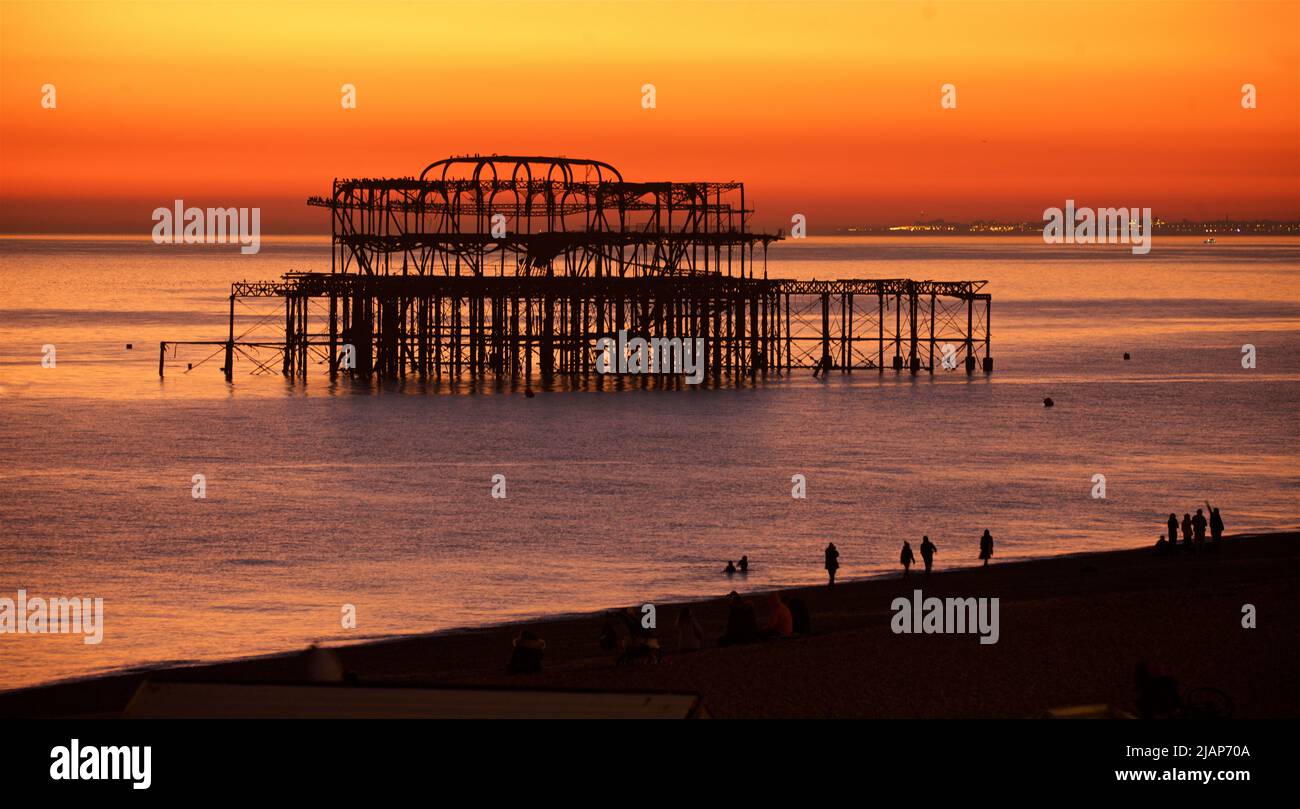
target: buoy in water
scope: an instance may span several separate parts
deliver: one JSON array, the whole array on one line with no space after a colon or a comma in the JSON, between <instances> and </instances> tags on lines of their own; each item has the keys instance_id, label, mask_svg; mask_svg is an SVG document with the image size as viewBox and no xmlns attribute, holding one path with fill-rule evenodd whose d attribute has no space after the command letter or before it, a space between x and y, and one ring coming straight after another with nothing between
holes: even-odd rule
<instances>
[{"instance_id":1,"label":"buoy in water","mask_svg":"<svg viewBox=\"0 0 1300 809\"><path fill-rule=\"evenodd\" d=\"M1045 397L1043 401L1044 406L1049 408L1054 406L1054 400L1050 397Z\"/></svg>"}]
</instances>

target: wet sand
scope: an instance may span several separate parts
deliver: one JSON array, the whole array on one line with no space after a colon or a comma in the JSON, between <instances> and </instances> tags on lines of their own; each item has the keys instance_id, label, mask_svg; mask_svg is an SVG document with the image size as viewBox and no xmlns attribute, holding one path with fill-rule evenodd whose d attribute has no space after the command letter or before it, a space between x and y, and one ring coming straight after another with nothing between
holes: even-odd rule
<instances>
[{"instance_id":1,"label":"wet sand","mask_svg":"<svg viewBox=\"0 0 1300 809\"><path fill-rule=\"evenodd\" d=\"M1174 676L1182 688L1215 687L1230 695L1237 718L1300 718L1300 532L1230 537L1198 554L1157 555L1147 548L957 569L938 568L928 581L914 570L912 576L782 591L806 599L812 618L812 636L677 654L674 624L680 605L660 605L657 614L664 659L619 667L596 645L603 617L593 615L354 645L337 649L344 666L366 684L430 684L694 692L714 717L996 718L1033 716L1051 708L1098 703L1136 714L1135 664L1145 658L1156 673ZM212 681L302 681L306 669L301 654L121 675L0 693L0 717L117 716L146 676ZM926 597L999 597L1000 635L997 644L982 645L975 634L895 634L890 629L892 600L920 588ZM524 625L547 641L544 672L530 675L505 675L511 640ZM708 638L723 634L727 605L722 597L691 605ZM1244 604L1256 607L1257 629L1242 628ZM761 621L765 616L765 598L753 597ZM720 597L734 583L719 577Z\"/></svg>"}]
</instances>

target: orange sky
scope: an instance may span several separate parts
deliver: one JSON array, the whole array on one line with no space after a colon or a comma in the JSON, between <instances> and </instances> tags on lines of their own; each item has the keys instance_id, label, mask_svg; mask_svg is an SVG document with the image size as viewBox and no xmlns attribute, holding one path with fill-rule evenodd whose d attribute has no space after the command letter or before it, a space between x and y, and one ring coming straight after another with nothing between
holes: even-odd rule
<instances>
[{"instance_id":1,"label":"orange sky","mask_svg":"<svg viewBox=\"0 0 1300 809\"><path fill-rule=\"evenodd\" d=\"M326 213L303 205L306 195L327 193L334 176L406 176L449 154L497 152L595 157L615 164L629 180L743 180L763 226L788 228L791 213L806 214L811 232L844 225L909 222L920 217L1041 219L1043 209L1071 198L1083 205L1149 206L1162 218L1300 218L1300 2L761 3L299 4L16 3L0 2L0 231L149 232L151 210L179 197L194 205L260 205L265 232L327 232ZM1240 87L1248 81L1258 87L1258 109L1242 109ZM957 87L957 110L940 108L940 86L949 82ZM344 111L339 102L343 83L356 85L358 108ZM657 109L641 108L641 86L656 85ZM41 86L56 87L57 109L41 108Z\"/></svg>"}]
</instances>

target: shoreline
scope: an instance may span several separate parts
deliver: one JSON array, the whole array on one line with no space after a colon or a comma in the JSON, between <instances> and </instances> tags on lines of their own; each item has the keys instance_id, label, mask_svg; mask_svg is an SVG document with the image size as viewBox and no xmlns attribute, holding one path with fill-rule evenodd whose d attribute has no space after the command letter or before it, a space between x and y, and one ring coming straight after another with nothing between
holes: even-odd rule
<instances>
[{"instance_id":1,"label":"shoreline","mask_svg":"<svg viewBox=\"0 0 1300 809\"><path fill-rule=\"evenodd\" d=\"M354 647L365 647L398 642L435 639L443 637L508 628L517 629L538 624L585 620L601 621L607 613L621 607L613 606L594 610L545 613L519 618L510 618L478 624L447 627L439 629L363 637L355 639L332 639L308 642L312 645L337 651ZM0 687L0 699L19 692L72 685L119 677L136 676L198 668L246 664L300 654L306 647L298 646L293 648L252 653L222 658L145 662L12 687ZM1057 559L1065 559L1131 549L1112 549L1105 551L1075 551L1047 556L1020 556L1004 561L1002 565ZM817 588L815 584L773 584L740 593L750 597L760 597L772 592L784 593ZM682 596L654 603L660 607L679 608L716 600L721 596ZM894 571L869 573L856 578L837 578L838 584L845 585L894 579L899 575ZM979 564L965 567L948 567L933 574L977 569ZM737 574L736 578L723 580L723 584L734 585L745 581L743 574Z\"/></svg>"},{"instance_id":2,"label":"shoreline","mask_svg":"<svg viewBox=\"0 0 1300 809\"><path fill-rule=\"evenodd\" d=\"M778 587L747 592L764 620L766 592L801 596L812 614L813 634L802 637L678 653L675 620L680 609L689 605L710 641L721 635L726 622L725 592L735 581L721 580L719 596L655 605L664 661L614 667L612 654L600 651L596 640L608 609L328 645L363 685L427 685L692 692L713 716L1015 717L1069 705L1100 704L1135 713L1134 665L1145 656L1156 672L1172 675L1183 685L1220 688L1232 697L1236 717L1300 717L1300 694L1291 694L1289 684L1300 680L1300 531L1227 536L1218 550L1157 556L1151 547L1080 553L937 571L928 579L914 570L909 580L887 574L824 586ZM303 682L307 670L302 650L175 667L146 667L0 691L0 717L117 716L144 679L242 682ZM1002 636L997 644L981 645L974 635L909 635L890 632L891 601L916 589L938 596L1000 598ZM512 638L525 627L547 641L543 672L529 675L505 674ZM1241 628L1241 606L1250 602L1258 610L1257 628Z\"/></svg>"}]
</instances>

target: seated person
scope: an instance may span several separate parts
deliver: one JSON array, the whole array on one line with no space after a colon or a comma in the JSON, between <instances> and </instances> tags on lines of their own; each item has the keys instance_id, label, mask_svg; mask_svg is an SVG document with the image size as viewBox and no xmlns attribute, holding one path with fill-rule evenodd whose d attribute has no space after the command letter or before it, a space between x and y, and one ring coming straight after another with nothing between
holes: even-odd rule
<instances>
[{"instance_id":1,"label":"seated person","mask_svg":"<svg viewBox=\"0 0 1300 809\"><path fill-rule=\"evenodd\" d=\"M794 634L800 636L807 636L812 634L811 619L806 603L802 597L795 596L789 599L789 609L792 615L792 629Z\"/></svg>"},{"instance_id":2,"label":"seated person","mask_svg":"<svg viewBox=\"0 0 1300 809\"><path fill-rule=\"evenodd\" d=\"M511 674L528 673L537 673L541 671L542 658L545 647L545 641L529 630L523 629L514 640L512 655L507 668L507 673Z\"/></svg>"},{"instance_id":3,"label":"seated person","mask_svg":"<svg viewBox=\"0 0 1300 809\"><path fill-rule=\"evenodd\" d=\"M701 627L694 617L689 606L684 606L678 614L676 624L678 635L678 650L684 652L700 650L704 645L704 637Z\"/></svg>"},{"instance_id":4,"label":"seated person","mask_svg":"<svg viewBox=\"0 0 1300 809\"><path fill-rule=\"evenodd\" d=\"M729 595L729 601L727 627L722 637L717 641L720 646L751 643L759 640L759 630L756 613L751 602L732 591Z\"/></svg>"},{"instance_id":5,"label":"seated person","mask_svg":"<svg viewBox=\"0 0 1300 809\"><path fill-rule=\"evenodd\" d=\"M777 592L768 593L767 602L768 616L762 630L761 636L766 639L785 638L790 637L793 633L793 617L791 611L784 603Z\"/></svg>"}]
</instances>

